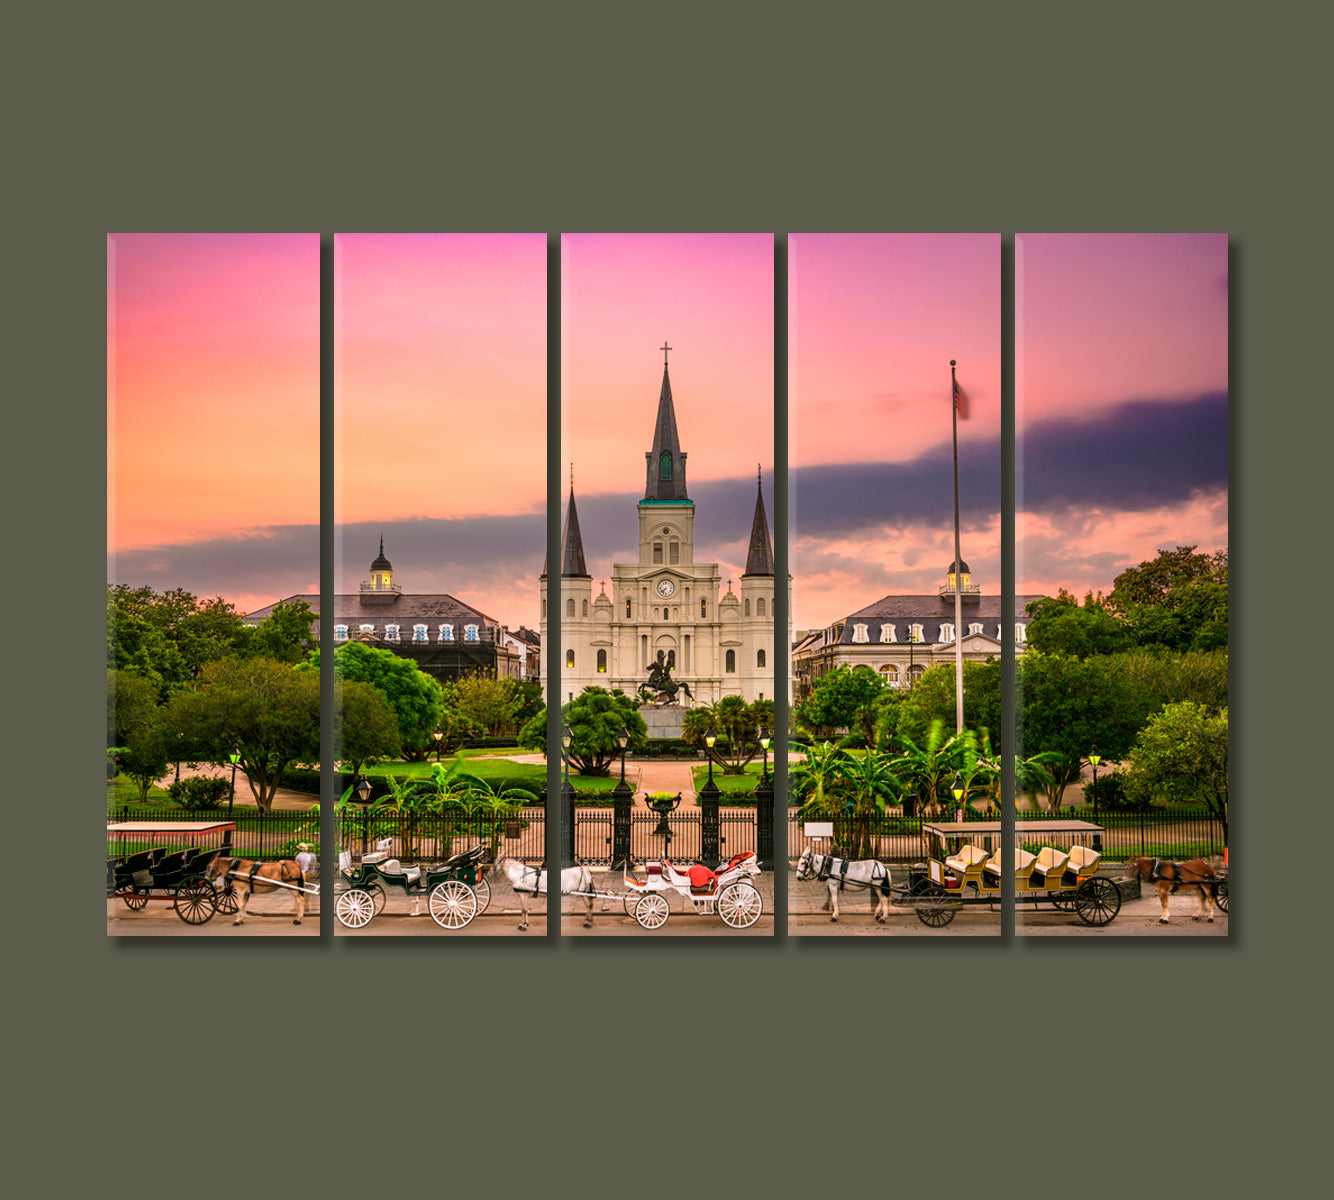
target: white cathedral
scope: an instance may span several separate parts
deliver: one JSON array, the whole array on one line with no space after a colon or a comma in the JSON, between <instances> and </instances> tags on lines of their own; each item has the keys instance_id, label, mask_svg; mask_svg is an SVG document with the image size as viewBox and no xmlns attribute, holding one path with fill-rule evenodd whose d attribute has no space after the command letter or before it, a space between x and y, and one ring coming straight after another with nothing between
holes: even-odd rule
<instances>
[{"instance_id":1,"label":"white cathedral","mask_svg":"<svg viewBox=\"0 0 1334 1200\"><path fill-rule=\"evenodd\" d=\"M721 597L719 564L695 562L694 505L686 490L686 453L681 451L666 361L651 449L647 452L646 491L638 506L639 540L638 562L614 564L611 596L604 589L594 598L585 558L572 484L563 536L560 578L561 632L559 655L543 652L543 685L550 663L560 663L561 692L570 700L588 686L619 689L632 696L645 682L660 651L674 681L688 686L678 694L681 705L711 705L726 696L739 695L748 702L774 698L775 640L774 608L775 592L774 553L759 484L739 596L729 583ZM546 563L540 580L542 646L548 648L548 576ZM791 645L791 629L778 651Z\"/></svg>"}]
</instances>

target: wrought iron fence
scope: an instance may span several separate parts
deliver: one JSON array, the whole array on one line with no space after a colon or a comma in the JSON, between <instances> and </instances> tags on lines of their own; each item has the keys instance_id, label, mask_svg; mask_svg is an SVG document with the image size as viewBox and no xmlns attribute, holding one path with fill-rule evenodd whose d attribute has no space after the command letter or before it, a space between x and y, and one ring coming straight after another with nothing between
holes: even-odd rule
<instances>
[{"instance_id":1,"label":"wrought iron fence","mask_svg":"<svg viewBox=\"0 0 1334 1200\"><path fill-rule=\"evenodd\" d=\"M698 811L683 812L678 809L665 815L640 810L629 812L628 856L638 864L665 856L678 861L699 861L706 854L704 814ZM589 865L619 866L616 848L621 839L616 836L616 812L609 808L576 808L574 812L575 833L574 850L576 861ZM718 853L722 861L743 851L759 852L756 808L718 807Z\"/></svg>"},{"instance_id":2,"label":"wrought iron fence","mask_svg":"<svg viewBox=\"0 0 1334 1200\"><path fill-rule=\"evenodd\" d=\"M343 808L339 814L338 848L360 856L380 841L390 839L390 856L406 862L428 861L437 862L478 845L487 845L495 858L506 856L531 863L541 863L545 856L545 809L527 806L516 813L499 816L471 815L461 812L424 812Z\"/></svg>"},{"instance_id":3,"label":"wrought iron fence","mask_svg":"<svg viewBox=\"0 0 1334 1200\"><path fill-rule=\"evenodd\" d=\"M293 810L265 811L249 807L187 810L153 805L118 804L108 805L107 822L229 822L237 828L229 835L223 831L189 837L188 844L211 848L228 842L235 853L252 859L271 860L295 856L297 842L319 844L319 814ZM122 849L115 852L131 853L136 848L171 845L171 835L165 832L160 834L120 835Z\"/></svg>"}]
</instances>

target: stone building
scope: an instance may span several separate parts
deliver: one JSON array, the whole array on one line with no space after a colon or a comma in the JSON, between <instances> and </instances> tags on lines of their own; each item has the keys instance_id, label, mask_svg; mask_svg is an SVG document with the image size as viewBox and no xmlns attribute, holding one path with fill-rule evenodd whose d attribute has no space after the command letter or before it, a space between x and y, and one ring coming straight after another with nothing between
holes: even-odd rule
<instances>
[{"instance_id":1,"label":"stone building","mask_svg":"<svg viewBox=\"0 0 1334 1200\"><path fill-rule=\"evenodd\" d=\"M548 602L561 605L560 690L569 699L591 684L633 694L646 682L650 665L661 651L675 681L688 685L694 704L709 705L730 694L750 701L774 698L774 553L760 483L752 516L746 566L736 591L729 579L724 590L717 562L696 562L694 534L695 507L686 483L686 452L681 449L668 370L665 362L651 449L646 452L646 489L638 505L638 561L613 565L610 595L604 582L596 597L586 562L573 486L565 516L558 592L549 580L545 563L541 579L541 639L547 645ZM543 663L543 682L551 664Z\"/></svg>"}]
</instances>

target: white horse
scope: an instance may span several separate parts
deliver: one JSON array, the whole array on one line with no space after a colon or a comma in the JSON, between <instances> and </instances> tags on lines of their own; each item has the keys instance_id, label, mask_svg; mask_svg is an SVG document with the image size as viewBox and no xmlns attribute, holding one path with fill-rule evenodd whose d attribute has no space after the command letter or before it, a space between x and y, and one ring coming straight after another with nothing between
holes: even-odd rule
<instances>
[{"instance_id":1,"label":"white horse","mask_svg":"<svg viewBox=\"0 0 1334 1200\"><path fill-rule=\"evenodd\" d=\"M507 878L521 905L522 917L519 929L526 930L529 922L529 895L546 895L548 888L548 870L531 867L511 858L505 857L498 860L497 865ZM594 905L592 872L585 865L562 869L560 876L561 895L576 893L581 894L587 908L584 924L585 929L592 926Z\"/></svg>"},{"instance_id":2,"label":"white horse","mask_svg":"<svg viewBox=\"0 0 1334 1200\"><path fill-rule=\"evenodd\" d=\"M872 912L877 922L884 923L891 906L891 877L888 868L878 860L849 860L815 853L809 847L802 852L795 875L798 881L817 879L827 882L828 894L823 910L831 913L831 922L836 922L839 916L838 893L846 881L867 889L871 894Z\"/></svg>"}]
</instances>

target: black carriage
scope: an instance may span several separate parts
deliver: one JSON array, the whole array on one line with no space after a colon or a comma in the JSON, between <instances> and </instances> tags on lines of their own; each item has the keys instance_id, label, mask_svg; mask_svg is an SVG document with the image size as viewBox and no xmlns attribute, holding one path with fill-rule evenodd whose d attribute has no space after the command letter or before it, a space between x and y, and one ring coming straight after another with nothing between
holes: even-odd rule
<instances>
[{"instance_id":1,"label":"black carriage","mask_svg":"<svg viewBox=\"0 0 1334 1200\"><path fill-rule=\"evenodd\" d=\"M108 841L136 844L159 839L170 844L107 855L107 897L119 897L130 911L142 911L151 900L169 901L180 919L190 925L206 924L217 911L235 913L238 907L230 884L217 885L206 877L210 868L220 853L230 853L235 824L227 822L167 822L133 821L107 824ZM221 837L221 845L211 847L196 845L180 847L180 841L212 840Z\"/></svg>"},{"instance_id":2,"label":"black carriage","mask_svg":"<svg viewBox=\"0 0 1334 1200\"><path fill-rule=\"evenodd\" d=\"M367 854L354 866L349 852L341 851L335 910L338 920L347 928L360 929L385 907L387 888L394 887L414 899L414 916L422 899L426 898L429 914L440 928L455 930L465 927L490 904L490 886L485 877L485 846L476 846L436 865L403 865L389 854L390 838L377 843L375 851Z\"/></svg>"},{"instance_id":3,"label":"black carriage","mask_svg":"<svg viewBox=\"0 0 1334 1200\"><path fill-rule=\"evenodd\" d=\"M1088 925L1102 927L1115 918L1121 906L1121 893L1115 882L1097 874L1104 828L1085 821L1052 819L1036 821L1015 821L1015 834L1019 842L1044 843L1036 853L1019 847L1012 851L1016 904L1049 904L1058 911L1073 912ZM922 830L933 851L926 862L911 869L909 895L918 919L930 927L948 926L964 905L999 905L1002 895L1002 828L1000 822L923 823ZM1066 847L1045 842L1069 843Z\"/></svg>"}]
</instances>

